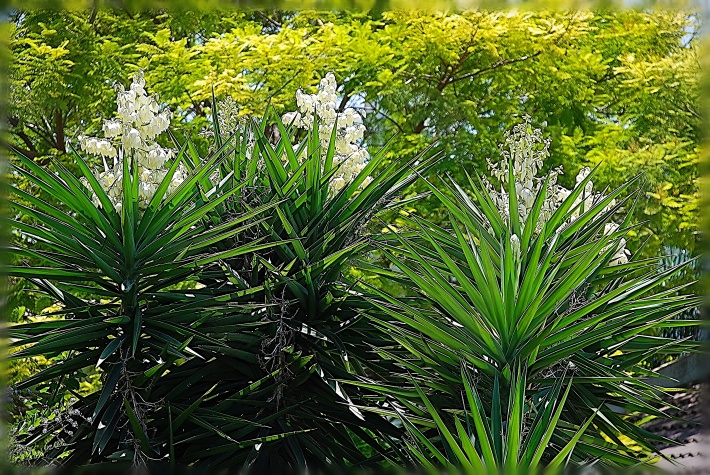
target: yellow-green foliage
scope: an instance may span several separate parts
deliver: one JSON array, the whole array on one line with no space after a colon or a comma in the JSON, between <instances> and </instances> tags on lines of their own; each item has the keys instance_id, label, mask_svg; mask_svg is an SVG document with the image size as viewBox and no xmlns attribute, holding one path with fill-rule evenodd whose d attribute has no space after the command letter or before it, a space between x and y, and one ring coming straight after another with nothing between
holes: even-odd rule
<instances>
[{"instance_id":1,"label":"yellow-green foliage","mask_svg":"<svg viewBox=\"0 0 710 475\"><path fill-rule=\"evenodd\" d=\"M33 375L55 363L67 357L65 352L53 358L48 358L43 355L12 361L7 365L7 382L11 385L29 377ZM84 395L92 393L101 387L100 384L101 372L98 370L83 371L77 378L79 384L76 390L79 394ZM56 319L61 317L51 315L61 309L59 305L55 304L42 310L39 315L27 317L27 321L32 322L36 322ZM67 392L66 396L67 400L71 395ZM23 348L17 348L18 351Z\"/></svg>"}]
</instances>

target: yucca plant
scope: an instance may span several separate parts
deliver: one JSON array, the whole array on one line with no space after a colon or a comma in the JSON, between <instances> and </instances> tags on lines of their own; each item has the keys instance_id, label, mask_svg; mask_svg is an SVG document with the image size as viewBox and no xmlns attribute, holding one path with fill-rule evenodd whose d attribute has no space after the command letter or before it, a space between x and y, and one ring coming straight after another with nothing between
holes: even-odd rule
<instances>
[{"instance_id":1,"label":"yucca plant","mask_svg":"<svg viewBox=\"0 0 710 475\"><path fill-rule=\"evenodd\" d=\"M424 464L424 458L437 466L454 467L468 473L528 473L534 469L593 463L598 467L620 467L646 462L658 437L629 422L623 412L664 417L659 389L650 385L643 379L653 374L643 363L652 356L695 350L696 343L652 336L648 329L698 323L672 320L673 316L699 305L699 299L663 285L687 263L659 272L657 259L638 259L625 248L624 235L636 227L629 222L639 179L610 192L593 192L592 173L581 172L572 191L555 185L557 170L540 179L535 175L547 154L547 145L527 121L506 136L502 164L492 167L494 185L486 178L470 178L466 191L455 182L445 180L447 191L428 186L447 208L451 224L445 228L411 217L412 232L399 234L398 244L382 243L381 252L392 261L391 269L366 268L407 286L416 297L398 299L372 288L379 296L374 302L385 319L373 312L370 319L391 334L401 346L382 347L381 355L398 363L401 383L394 385L364 379L357 384L390 395L395 411L414 435L413 457Z\"/></svg>"},{"instance_id":2,"label":"yucca plant","mask_svg":"<svg viewBox=\"0 0 710 475\"><path fill-rule=\"evenodd\" d=\"M19 188L12 187L14 218L3 220L26 239L9 250L35 264L9 266L10 277L26 279L57 302L61 309L38 321L8 327L12 360L42 355L55 363L18 383L15 389L31 388L38 397L44 394L63 409L53 418L23 431L13 443L37 447L45 454L40 462L73 466L111 462L126 463L145 467L154 461L183 463L182 443L189 438L197 449L206 438L211 449L217 440L227 439L237 448L264 442L268 439L249 440L239 434L250 434L255 423L231 415L228 405L201 410L201 402L229 397L215 388L198 393L192 390L182 368L194 360L205 363L231 350L228 342L238 339L243 328L233 326L255 311L246 294L238 289L217 295L195 287L200 270L219 260L252 253L273 244L247 242L223 252L213 252L212 244L247 231L253 218L273 206L269 203L214 227L204 221L207 215L246 184L225 181L206 187L208 178L225 157L222 148L203 161L185 143L174 158L153 139L168 126L167 118L144 92L142 76L137 75L129 91L119 91L119 118L104 122L105 139L81 139L83 150L114 159L114 165L95 175L80 152L73 151L73 156L84 177L76 177L58 161L51 172L16 151L17 157L11 171L26 178L38 191L55 197L63 206L52 205ZM84 371L101 371L102 389L87 395L79 394L77 378ZM192 457L190 462L207 460L214 455L208 451Z\"/></svg>"},{"instance_id":3,"label":"yucca plant","mask_svg":"<svg viewBox=\"0 0 710 475\"><path fill-rule=\"evenodd\" d=\"M435 407L415 380L412 381L418 396L434 421L427 426L437 429L439 436L433 441L400 411L398 413L406 428L410 437L405 441L415 462L429 473L435 474L440 473L443 466L449 473L483 474L500 472L512 475L540 473L547 446L555 434L571 385L564 387L565 376L558 379L538 401L526 401L526 373L518 367L514 372L509 384L507 401L501 398L501 388L499 380L494 380L490 408L484 404L469 370L463 364L461 372L463 387L462 413L453 413L446 419L440 415L441 408ZM566 464L569 456L594 418L593 414L555 454L553 458L545 461L545 473L558 473ZM504 423L501 419L504 410L509 418Z\"/></svg>"},{"instance_id":4,"label":"yucca plant","mask_svg":"<svg viewBox=\"0 0 710 475\"><path fill-rule=\"evenodd\" d=\"M244 239L274 244L267 249L245 256L221 260L221 268L202 273L202 283L214 292L252 291L256 301L265 307L257 322L244 322L245 331L250 330L260 344L240 344L228 364L235 369L226 374L218 368L226 364L224 359L214 360L215 373L199 382L206 387L218 383L220 388L237 391L257 379L260 389L238 398L242 418L259 421L262 426L255 428L255 438L287 432L293 434L279 442L261 445L224 458L224 463L242 464L257 473L277 473L321 468L330 470L375 463L396 455L400 447L390 442L401 430L381 415L361 411L360 406L378 403L372 392L342 385L355 374L378 374L385 378L389 368L379 362L371 346L392 342L359 313L370 305L355 289L356 282L349 276L350 262L369 253L377 236L367 227L373 216L409 202L396 198L416 177L416 171L426 170L434 161L423 154L410 160L383 167L384 149L358 166L351 165L355 152L342 153L336 145L353 125L353 110L346 110L330 121L311 110L310 122L297 121L294 114L286 115L286 123L269 109L261 120L245 119L239 127L227 128L234 105L229 102L213 103L214 147L219 148L232 137L237 144L230 159L221 166L222 179L250 183L209 215L217 226L268 202L279 202L270 217L260 220L249 232L215 244L215 252L225 252L244 245ZM363 150L350 139L347 145ZM350 121L350 125L337 124L337 120Z\"/></svg>"}]
</instances>

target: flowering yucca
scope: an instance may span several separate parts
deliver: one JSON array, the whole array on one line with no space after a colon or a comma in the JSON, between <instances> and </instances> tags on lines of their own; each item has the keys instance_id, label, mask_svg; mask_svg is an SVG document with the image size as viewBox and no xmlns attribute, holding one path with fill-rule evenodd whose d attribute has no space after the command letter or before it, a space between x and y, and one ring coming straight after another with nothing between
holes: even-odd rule
<instances>
[{"instance_id":1,"label":"flowering yucca","mask_svg":"<svg viewBox=\"0 0 710 475\"><path fill-rule=\"evenodd\" d=\"M13 358L63 354L67 357L17 384L18 389L71 386L85 368L99 367L102 388L74 402L68 410L76 417L77 431L57 419L47 424L46 431L31 429L17 440L36 449L51 463L60 459L67 467L106 462L129 463L167 472L178 466L242 469L251 473L305 472L328 466L329 472L355 465L377 465L383 456L397 458L400 429L386 418L359 410L375 393L342 385L355 374L388 373L372 352L372 345L390 340L359 314L367 305L349 275L350 262L372 250L375 239L365 227L376 212L398 207L398 195L435 161L421 155L385 166L385 148L368 160L362 169L346 166L355 156L323 137L343 133L346 141L360 141L364 129L329 128L317 115L308 129L288 128L269 109L263 123L221 115L213 103L214 145L204 158L186 141L176 156L155 142L170 118L147 93L140 73L127 91L119 90L117 118L104 122L104 138L81 138L82 149L105 158L104 170L96 175L78 152L74 155L85 185L59 162L56 176L22 155L17 170L39 188L65 202L66 213L19 189L12 190L33 208L15 202L19 214L10 224L40 242L34 249L26 241L12 251L39 261L42 267L12 266L10 276L24 278L61 303L62 320L16 325L9 330ZM270 124L279 127L279 138L264 134ZM184 178L173 178L183 165L190 170ZM339 178L344 181L337 191L330 185ZM150 186L162 176L154 192ZM226 106L236 112L233 100Z\"/></svg>"},{"instance_id":2,"label":"flowering yucca","mask_svg":"<svg viewBox=\"0 0 710 475\"><path fill-rule=\"evenodd\" d=\"M191 378L207 389L216 384L220 393L229 394L233 416L255 422L255 435L278 437L287 432L290 437L252 450L225 449L223 462L234 470L241 464L249 465L253 473L343 472L349 467L378 465L378 457L397 458L401 450L395 441L402 431L384 417L360 410L378 395L343 383L357 375L389 373L372 351L373 345L390 343L389 338L360 314L367 305L350 273L352 261L368 254L382 237L369 232L368 224L376 214L409 202L398 199L400 192L436 162L426 151L409 159L387 163L386 147L371 157L359 144L365 131L358 114L351 110L338 114L335 110L335 82L332 73L321 81L319 94L311 96L298 92L299 111L282 119L267 109L261 122L252 118L242 121L234 101L212 99L213 150L231 141L235 146L219 171L218 181L244 183L243 188L211 213L208 221L217 228L265 203L278 202L274 212L249 231L215 243L217 250L227 252L250 241L273 245L251 256L224 259L222 267L203 270L202 282L207 290L248 292L265 309L232 325L231 331L244 334L230 343L230 355L199 365L204 369ZM241 396L244 387L255 387L255 380L261 385L252 395ZM267 137L263 131L276 127L279 133Z\"/></svg>"},{"instance_id":3,"label":"flowering yucca","mask_svg":"<svg viewBox=\"0 0 710 475\"><path fill-rule=\"evenodd\" d=\"M560 473L566 465L594 464L601 473L648 461L652 457L654 437L618 412L619 407L635 413L664 418L661 389L650 386L640 376L653 376L644 363L659 354L677 354L697 347L695 343L648 335L648 330L658 326L686 326L688 322L678 322L672 318L700 304L700 300L666 284L685 264L659 272L657 259L638 259L625 248L624 236L630 232L635 180L608 192L595 192L592 184L593 170L582 169L571 191L556 184L559 168L546 177L538 177L550 143L526 122L506 134L501 164L490 166L497 188L487 179L472 179L467 183L471 196L455 182L443 181L448 193L427 182L430 191L440 199L449 213L450 223L445 228L410 216L402 218L415 232L396 233L399 243L382 245L382 253L394 265L380 271L382 276L403 283L414 297L396 298L372 287L380 313L370 312L372 321L385 330L401 345L382 348L383 355L391 355L403 375L401 384L378 383L365 378L358 384L390 396L393 416L401 419L411 436L407 443L413 461L431 469L443 468L449 473Z\"/></svg>"},{"instance_id":4,"label":"flowering yucca","mask_svg":"<svg viewBox=\"0 0 710 475\"><path fill-rule=\"evenodd\" d=\"M103 138L79 136L80 147L88 154L101 156L105 168L97 173L98 180L119 213L122 205L122 188L123 160L129 160L131 173L136 166L139 180L138 189L139 205L142 209L147 206L169 169L166 162L174 156L173 150L161 146L156 140L159 135L166 131L170 124L171 114L169 110L160 111L157 95L151 96L146 93L144 74L140 71L135 74L128 90L119 85L117 89L117 118L103 120ZM169 194L186 179L186 169L181 164L174 173L168 189ZM95 194L92 199L97 206L101 204ZM107 162L107 158L112 160L111 166ZM88 187L86 180L82 182Z\"/></svg>"},{"instance_id":5,"label":"flowering yucca","mask_svg":"<svg viewBox=\"0 0 710 475\"><path fill-rule=\"evenodd\" d=\"M13 171L30 182L40 193L54 196L61 206L52 205L13 185L15 214L6 223L35 241L26 240L9 249L23 261L6 269L11 277L22 278L58 303L54 318L8 327L10 360L43 356L52 364L18 382L16 390L31 389L34 395L52 406L60 398L79 387L79 379L89 371L100 371L101 387L93 393L76 396L63 415L20 433L13 442L43 457L41 463L60 463L66 468L111 460L144 467L153 461L195 463L213 456L214 443L227 433L240 440L248 433L249 442L229 443L228 449L238 451L281 436L262 438L257 432L263 425L228 414L240 405L211 407L207 416L197 407L210 392L209 402L222 402L236 393L185 381L206 375L206 360L222 366L230 342L253 338L253 327L234 324L253 311L239 292L221 292L217 300L208 288L198 289L196 274L218 261L254 253L269 246L248 239L222 252L214 252L213 244L244 233L258 225L260 213L273 208L275 201L243 214L233 213L221 226L213 226L205 217L241 189L242 183L209 183L209 178L226 158L223 146L203 159L185 142L175 158L154 140L169 124L169 112L159 112L157 99L146 94L142 74L137 74L129 90L118 90L118 118L104 122L105 138L81 138L83 150L114 161L96 176L79 152L72 155L83 177L79 178L57 160L51 172L16 150L18 163L12 163ZM207 450L194 440L207 440ZM192 287L188 292L174 287ZM181 167L189 163L189 173Z\"/></svg>"},{"instance_id":6,"label":"flowering yucca","mask_svg":"<svg viewBox=\"0 0 710 475\"><path fill-rule=\"evenodd\" d=\"M45 266L11 265L8 275L26 279L59 302L62 319L11 326L12 358L61 355L65 359L18 383L18 389L45 387L69 390L86 367L102 370L102 388L71 403L68 427L63 416L47 424L46 431L23 434L23 443L45 442L47 460L72 466L112 461L146 465L171 473L178 465L268 473L328 471L406 460L407 453L432 472L441 467L473 473L528 473L601 458L600 466L621 466L644 460L618 437L620 433L651 451L648 435L618 414L613 405L663 418L658 395L636 375L649 373L642 365L649 356L693 349L694 345L648 336L647 330L698 304L698 298L677 296L672 288L659 289L679 268L658 273L654 262L635 260L625 248L630 215L613 222L628 201L629 183L611 192L594 192L590 169L582 169L571 191L557 184L559 169L539 178L549 143L526 122L506 135L501 164L490 164L492 180L470 181L471 198L454 182L446 193L429 184L431 193L443 202L452 220L448 229L405 216L415 233L369 234L367 226L375 213L400 207L399 192L429 171L437 159L423 155L385 163L385 147L371 158L362 145L365 127L353 108L338 114L335 77L327 74L315 95L297 94L298 111L281 118L267 112L262 123L221 116L213 99L214 145L204 160L187 142L176 156L156 141L171 119L145 91L145 81L139 72L128 90L119 89L117 117L103 123L104 138L81 137L82 150L104 159L104 169L95 176L77 153L85 186L59 162L54 175L22 155L15 171L64 203L62 211L16 187L18 215L9 224L37 240L12 250ZM369 296L350 273L353 261L409 288L408 297L397 299L376 288ZM395 265L378 270L360 258L377 249ZM263 133L270 124L279 128L277 140ZM186 282L194 287L187 291L174 288Z\"/></svg>"}]
</instances>

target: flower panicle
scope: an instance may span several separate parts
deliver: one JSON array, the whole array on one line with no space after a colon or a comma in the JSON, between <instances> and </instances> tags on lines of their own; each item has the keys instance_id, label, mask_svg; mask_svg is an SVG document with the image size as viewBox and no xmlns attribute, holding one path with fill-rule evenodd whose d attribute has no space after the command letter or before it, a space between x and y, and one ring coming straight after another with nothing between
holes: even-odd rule
<instances>
[{"instance_id":1,"label":"flower panicle","mask_svg":"<svg viewBox=\"0 0 710 475\"><path fill-rule=\"evenodd\" d=\"M168 129L172 116L170 110L160 110L158 95L147 95L145 87L146 82L142 71L138 71L134 76L128 90L121 85L117 86L117 110L116 117L103 120L102 126L103 138L86 136L79 136L79 147L86 153L102 157L104 169L95 173L99 182L109 197L117 212L121 211L123 198L122 194L123 160L131 160L131 166L136 166L140 182L138 188L140 208L145 208L151 200L159 185L167 174L169 168L167 164L174 155L173 149L163 147L155 140ZM176 188L186 179L187 171L181 163L174 173L168 188L168 193ZM93 196L94 203L100 206L99 197ZM110 166L107 162L106 158L113 160Z\"/></svg>"},{"instance_id":2,"label":"flower panicle","mask_svg":"<svg viewBox=\"0 0 710 475\"><path fill-rule=\"evenodd\" d=\"M338 112L337 82L333 73L329 73L319 82L318 91L314 94L307 94L299 89L296 93L297 110L283 115L282 120L286 126L292 125L298 129L307 130L312 130L316 117L319 122L319 139L323 156L327 153L330 143L332 129L336 127L333 164L339 167L338 172L333 177L330 183L330 192L335 193L351 182L366 166L370 156L368 152L362 143L366 130L362 115L353 108L346 108L342 112ZM371 182L372 178L367 176L360 187L365 187Z\"/></svg>"},{"instance_id":3,"label":"flower panicle","mask_svg":"<svg viewBox=\"0 0 710 475\"><path fill-rule=\"evenodd\" d=\"M526 221L532 212L536 198L545 186L545 195L536 224L535 234L538 235L555 212L570 195L573 191L557 184L558 177L564 173L562 167L557 167L549 171L547 175L538 176L549 154L550 139L543 137L541 129L531 127L530 118L526 116L523 122L515 126L504 134L504 142L499 146L502 159L496 163L487 158L488 173L500 185L496 187L487 177L482 178L483 184L504 220L510 225L510 200L508 191L511 167L517 199L519 217L522 222ZM604 198L602 192L595 192L592 180L587 180L582 191L572 205L572 211L569 220L574 221ZM626 247L626 239L620 238L617 249L609 264L616 265L627 263L631 252ZM575 189L581 185L591 172L590 167L583 167L576 177ZM603 233L608 236L616 232L619 226L614 223L607 223ZM612 201L605 210L610 209L616 204ZM609 246L602 251L608 250Z\"/></svg>"}]
</instances>

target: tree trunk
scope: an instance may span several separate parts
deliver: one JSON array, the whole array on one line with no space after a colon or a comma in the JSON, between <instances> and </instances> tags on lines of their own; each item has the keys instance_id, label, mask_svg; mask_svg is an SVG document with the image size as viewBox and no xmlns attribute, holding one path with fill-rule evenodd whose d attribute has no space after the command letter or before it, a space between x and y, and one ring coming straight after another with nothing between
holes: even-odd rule
<instances>
[{"instance_id":1,"label":"tree trunk","mask_svg":"<svg viewBox=\"0 0 710 475\"><path fill-rule=\"evenodd\" d=\"M55 124L56 144L56 148L63 153L67 153L66 152L63 116L60 110L55 110Z\"/></svg>"}]
</instances>

